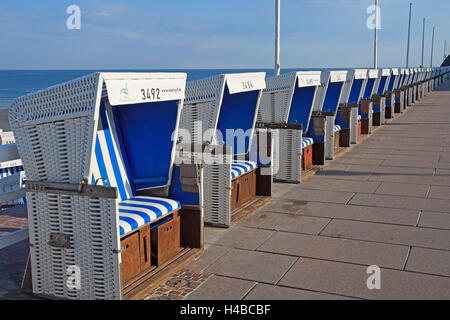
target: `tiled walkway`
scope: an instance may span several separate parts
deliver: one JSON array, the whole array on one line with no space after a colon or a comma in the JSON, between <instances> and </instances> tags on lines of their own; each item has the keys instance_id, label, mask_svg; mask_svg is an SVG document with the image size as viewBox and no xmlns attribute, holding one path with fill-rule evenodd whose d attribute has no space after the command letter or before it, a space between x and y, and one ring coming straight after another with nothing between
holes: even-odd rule
<instances>
[{"instance_id":1,"label":"tiled walkway","mask_svg":"<svg viewBox=\"0 0 450 320\"><path fill-rule=\"evenodd\" d=\"M446 84L445 90L434 92L412 107L402 116L392 121L362 143L326 166L323 170L301 185L276 184L273 199L270 203L245 220L229 229L207 228L205 236L206 248L204 255L190 265L189 269L214 274L186 299L404 299L450 299L450 85ZM376 265L381 268L381 290L369 290L367 286L367 266Z\"/></svg>"}]
</instances>

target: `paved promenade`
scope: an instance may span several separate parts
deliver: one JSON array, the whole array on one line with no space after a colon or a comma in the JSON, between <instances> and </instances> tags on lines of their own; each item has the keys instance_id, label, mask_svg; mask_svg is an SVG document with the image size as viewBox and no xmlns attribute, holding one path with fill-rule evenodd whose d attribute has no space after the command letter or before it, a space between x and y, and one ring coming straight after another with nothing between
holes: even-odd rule
<instances>
[{"instance_id":1,"label":"paved promenade","mask_svg":"<svg viewBox=\"0 0 450 320\"><path fill-rule=\"evenodd\" d=\"M275 184L273 201L240 223L227 230L207 228L205 235L206 249L204 255L190 265L189 269L213 275L197 289L188 295L188 299L450 299L450 85L446 84L441 91L433 92L422 101L417 103L404 114L383 127L362 143L328 165L320 172L301 185ZM369 290L367 286L367 266L376 265L381 268L381 290Z\"/></svg>"},{"instance_id":2,"label":"paved promenade","mask_svg":"<svg viewBox=\"0 0 450 320\"><path fill-rule=\"evenodd\" d=\"M179 299L375 299L450 299L450 83L441 90L433 92L402 115L377 131L362 143L330 163L321 171L301 185L275 184L273 199L265 206L230 229L205 228L205 253L178 276L188 275L189 288L173 289L168 285L161 287L159 297L163 298L171 293ZM0 251L0 299L30 298L18 289L28 253L27 240ZM367 266L378 265L381 269L381 290L367 289ZM12 220L23 218L19 213L5 211L0 214L5 216L2 232L8 233L21 226L12 224Z\"/></svg>"}]
</instances>

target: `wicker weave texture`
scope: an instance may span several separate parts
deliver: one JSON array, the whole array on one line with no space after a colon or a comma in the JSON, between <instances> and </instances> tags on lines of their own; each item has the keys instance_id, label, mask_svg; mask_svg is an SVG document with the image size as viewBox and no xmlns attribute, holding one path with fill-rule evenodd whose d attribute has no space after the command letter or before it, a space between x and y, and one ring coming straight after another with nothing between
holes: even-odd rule
<instances>
[{"instance_id":1,"label":"wicker weave texture","mask_svg":"<svg viewBox=\"0 0 450 320\"><path fill-rule=\"evenodd\" d=\"M10 121L27 176L30 181L40 181L78 183L87 175L89 165L88 160L91 147L94 124L93 117L99 89L99 74L93 74L20 98L11 106L9 114Z\"/></svg>"},{"instance_id":2,"label":"wicker weave texture","mask_svg":"<svg viewBox=\"0 0 450 320\"><path fill-rule=\"evenodd\" d=\"M27 192L29 222L30 226L30 248L32 267L33 293L67 299L121 299L121 294L119 273L119 255L113 252L118 252L119 246L117 230L116 203L114 199L100 199L81 196L63 195ZM48 245L49 234L64 234L70 237L70 249L55 248ZM68 286L69 268L74 266L80 267L81 285L79 290Z\"/></svg>"},{"instance_id":3,"label":"wicker weave texture","mask_svg":"<svg viewBox=\"0 0 450 320\"><path fill-rule=\"evenodd\" d=\"M301 182L301 161L302 151L301 147L302 143L302 130L281 129L283 130L270 130L274 138L274 165L273 163L274 171L274 180L299 183Z\"/></svg>"}]
</instances>

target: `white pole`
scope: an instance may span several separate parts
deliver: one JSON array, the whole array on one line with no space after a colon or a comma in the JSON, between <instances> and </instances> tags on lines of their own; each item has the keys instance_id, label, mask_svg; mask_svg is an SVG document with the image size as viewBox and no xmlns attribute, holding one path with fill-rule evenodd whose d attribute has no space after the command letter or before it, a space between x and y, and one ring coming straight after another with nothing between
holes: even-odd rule
<instances>
[{"instance_id":1,"label":"white pole","mask_svg":"<svg viewBox=\"0 0 450 320\"><path fill-rule=\"evenodd\" d=\"M423 68L424 64L424 56L425 40L425 30L426 20L424 17L423 22L423 29L422 46L422 61L421 65Z\"/></svg>"},{"instance_id":2,"label":"white pole","mask_svg":"<svg viewBox=\"0 0 450 320\"><path fill-rule=\"evenodd\" d=\"M409 66L409 59L410 43L411 25L412 6L412 3L410 3L409 21L408 34L407 52L406 64L406 68L410 67Z\"/></svg>"},{"instance_id":3,"label":"white pole","mask_svg":"<svg viewBox=\"0 0 450 320\"><path fill-rule=\"evenodd\" d=\"M377 69L378 67L378 30L379 26L378 21L379 17L378 16L378 0L375 0L375 29L374 56L374 69Z\"/></svg>"},{"instance_id":4,"label":"white pole","mask_svg":"<svg viewBox=\"0 0 450 320\"><path fill-rule=\"evenodd\" d=\"M433 67L433 63L434 47L434 43L435 31L435 27L433 27L432 42L431 57L431 67Z\"/></svg>"},{"instance_id":5,"label":"white pole","mask_svg":"<svg viewBox=\"0 0 450 320\"><path fill-rule=\"evenodd\" d=\"M280 62L280 0L276 0L276 25L275 54L275 75L278 76L280 75L280 67L281 69Z\"/></svg>"}]
</instances>

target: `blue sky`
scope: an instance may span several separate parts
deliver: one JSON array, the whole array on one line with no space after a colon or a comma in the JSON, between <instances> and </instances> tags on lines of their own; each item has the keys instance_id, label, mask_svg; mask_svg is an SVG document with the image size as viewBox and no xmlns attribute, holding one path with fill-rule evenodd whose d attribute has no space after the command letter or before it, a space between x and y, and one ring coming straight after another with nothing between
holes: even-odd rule
<instances>
[{"instance_id":1,"label":"blue sky","mask_svg":"<svg viewBox=\"0 0 450 320\"><path fill-rule=\"evenodd\" d=\"M175 69L198 68L272 68L274 57L274 0L120 0L51 0L2 1L0 8L0 69ZM366 8L375 2L371 0L282 0L282 53L281 60L283 68L366 67L373 65L373 31L366 28L367 15ZM422 18L427 17L425 66L430 63L432 25L436 26L435 51L435 64L442 62L444 51L444 40L448 40L450 49L450 0L412 0L414 5L410 64L419 66L421 58ZM379 58L380 66L401 66L405 65L409 0L380 0L382 23ZM67 30L66 25L66 8L73 3L81 7L81 30Z\"/></svg>"}]
</instances>

